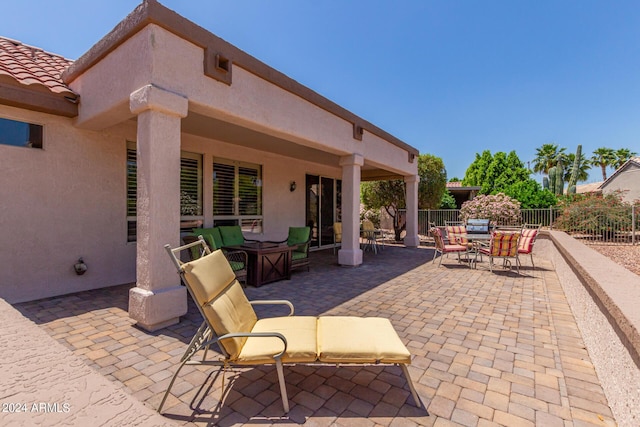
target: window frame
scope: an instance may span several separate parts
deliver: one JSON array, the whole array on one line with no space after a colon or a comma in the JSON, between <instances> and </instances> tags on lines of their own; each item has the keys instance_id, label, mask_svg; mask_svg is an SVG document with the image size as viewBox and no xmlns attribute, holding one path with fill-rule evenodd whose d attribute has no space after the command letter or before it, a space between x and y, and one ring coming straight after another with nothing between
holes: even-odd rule
<instances>
[{"instance_id":1,"label":"window frame","mask_svg":"<svg viewBox=\"0 0 640 427\"><path fill-rule=\"evenodd\" d=\"M204 154L181 150L180 155L180 231L189 231L193 228L201 227L204 222L204 173ZM137 241L137 146L135 141L126 141L126 209L127 231L127 243L133 243ZM196 176L195 180L197 185L196 191L198 200L195 202L197 208L195 214L183 214L185 207L183 204L183 185L188 185L183 182L183 176L185 169L185 160L190 161L196 161Z\"/></svg>"},{"instance_id":2,"label":"window frame","mask_svg":"<svg viewBox=\"0 0 640 427\"><path fill-rule=\"evenodd\" d=\"M44 150L45 130L44 131L45 126L42 124L4 116L0 116L0 121L11 122L21 125L26 125L28 134L29 143L23 144L14 144L6 142L0 137L0 146L4 146L22 148L27 148L39 150ZM35 135L36 137L38 145L34 145L31 140Z\"/></svg>"},{"instance_id":3,"label":"window frame","mask_svg":"<svg viewBox=\"0 0 640 427\"><path fill-rule=\"evenodd\" d=\"M227 225L229 224L240 225L244 231L252 233L261 233L263 230L264 210L263 173L263 165L259 164L219 157L214 157L212 163L212 201L213 225ZM248 174L241 175L241 169L253 170L257 172L252 182L256 189L255 203L256 205L254 213L242 213L242 207L240 194L243 189L251 187L242 187L241 180L241 176L252 176ZM227 196L227 204L226 209L221 209L221 207L216 205L220 195L217 189L217 175L216 164L233 168L233 190L226 189L227 194L231 193L231 199ZM229 176L227 174L227 182L230 182Z\"/></svg>"}]
</instances>

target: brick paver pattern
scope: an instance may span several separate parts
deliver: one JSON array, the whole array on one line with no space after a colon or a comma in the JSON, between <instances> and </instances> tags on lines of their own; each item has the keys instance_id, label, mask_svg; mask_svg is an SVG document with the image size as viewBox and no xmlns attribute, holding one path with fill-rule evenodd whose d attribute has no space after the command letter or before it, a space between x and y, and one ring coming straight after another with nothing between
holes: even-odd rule
<instances>
[{"instance_id":1,"label":"brick paver pattern","mask_svg":"<svg viewBox=\"0 0 640 427\"><path fill-rule=\"evenodd\" d=\"M340 267L331 251L312 252L310 271L294 272L292 279L246 289L249 299L290 299L299 315L335 315L380 316L389 318L413 356L410 372L424 407L415 407L406 382L398 367L285 366L285 375L291 406L290 414L284 416L274 366L228 370L223 379L219 368L187 366L182 370L163 411L165 417L184 425L303 424L310 426L546 426L615 426L608 403L552 265L538 255L534 271L524 258L521 275L498 269L490 274L486 259L473 270L453 257L445 258L441 267L430 262L434 251L426 247L414 249L388 246L378 254L365 253L364 264L356 268ZM131 284L16 305L20 311L85 360L87 364L151 407L156 409L187 345L202 319L191 301L188 313L179 324L151 333L137 328L127 314L128 292ZM284 315L281 308L257 306L259 316Z\"/></svg>"}]
</instances>

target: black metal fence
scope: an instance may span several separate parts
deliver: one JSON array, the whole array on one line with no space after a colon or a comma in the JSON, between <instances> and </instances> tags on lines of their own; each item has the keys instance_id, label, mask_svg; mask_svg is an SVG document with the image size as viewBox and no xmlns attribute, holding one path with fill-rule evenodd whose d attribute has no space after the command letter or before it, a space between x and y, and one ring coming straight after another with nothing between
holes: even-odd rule
<instances>
[{"instance_id":1,"label":"black metal fence","mask_svg":"<svg viewBox=\"0 0 640 427\"><path fill-rule=\"evenodd\" d=\"M541 224L544 229L559 229L586 243L601 244L640 244L640 220L638 207L632 206L628 207L612 207L605 209L571 208L525 209L521 210L521 224ZM431 223L442 228L447 221L460 221L460 210L454 209L445 210L418 210L418 234L428 237L428 230Z\"/></svg>"}]
</instances>

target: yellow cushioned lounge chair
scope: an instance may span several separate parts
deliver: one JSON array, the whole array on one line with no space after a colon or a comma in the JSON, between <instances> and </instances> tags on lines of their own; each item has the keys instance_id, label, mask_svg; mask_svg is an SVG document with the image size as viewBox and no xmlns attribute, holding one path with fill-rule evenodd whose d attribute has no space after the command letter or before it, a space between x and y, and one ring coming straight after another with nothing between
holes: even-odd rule
<instances>
[{"instance_id":1,"label":"yellow cushioned lounge chair","mask_svg":"<svg viewBox=\"0 0 640 427\"><path fill-rule=\"evenodd\" d=\"M275 364L279 381L284 412L290 411L283 372L283 364L297 363L304 364L395 364L402 368L414 400L417 406L421 405L407 368L411 361L411 355L397 334L389 320L384 318L337 317L293 316L293 304L285 300L267 301L248 301L228 262L220 250L211 253L201 236L198 241L172 249L169 245L165 246L204 319L182 358L181 363L173 377L158 409L160 412L179 372L185 364L201 364L225 367L229 365L244 366ZM286 304L290 309L289 316L259 319L251 304ZM206 255L198 259L184 263L179 259L180 251L188 250L199 244ZM223 357L218 360L206 360L207 351L214 342L220 349ZM205 350L202 360L191 360L201 350Z\"/></svg>"}]
</instances>

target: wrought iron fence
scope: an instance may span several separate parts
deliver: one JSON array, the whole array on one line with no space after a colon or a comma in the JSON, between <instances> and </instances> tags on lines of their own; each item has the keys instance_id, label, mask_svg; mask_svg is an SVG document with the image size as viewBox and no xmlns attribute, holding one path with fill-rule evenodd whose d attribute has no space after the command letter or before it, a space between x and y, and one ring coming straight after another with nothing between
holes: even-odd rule
<instances>
[{"instance_id":1,"label":"wrought iron fence","mask_svg":"<svg viewBox=\"0 0 640 427\"><path fill-rule=\"evenodd\" d=\"M521 210L521 222L529 224L541 224L544 229L559 229L586 243L601 244L629 244L634 245L640 243L640 209L636 206L628 207L611 207L606 209L598 208L591 209L585 208L571 208L525 209ZM428 237L428 231L431 224L441 227L445 226L446 221L458 221L460 217L460 209L449 209L445 210L418 210L418 234Z\"/></svg>"}]
</instances>

